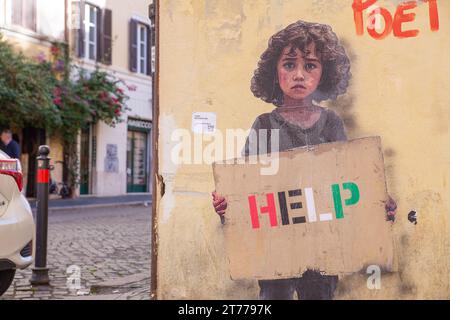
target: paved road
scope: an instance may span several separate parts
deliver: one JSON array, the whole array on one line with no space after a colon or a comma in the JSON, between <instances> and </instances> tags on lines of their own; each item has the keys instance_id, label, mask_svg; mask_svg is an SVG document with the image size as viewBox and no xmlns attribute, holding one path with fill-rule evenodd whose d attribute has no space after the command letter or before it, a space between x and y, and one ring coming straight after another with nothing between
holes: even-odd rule
<instances>
[{"instance_id":1,"label":"paved road","mask_svg":"<svg viewBox=\"0 0 450 320\"><path fill-rule=\"evenodd\" d=\"M32 287L29 282L31 275L31 266L25 270L17 271L14 283L0 299L65 299L89 294L91 286L115 278L139 274L150 274L151 236L151 207L139 205L126 207L67 210L52 212L49 216L48 253L48 266L50 270L50 286ZM127 295L131 299L149 299L150 279L146 278L133 286L134 293ZM77 274L80 274L80 281L77 283ZM68 282L72 284L72 289L68 286Z\"/></svg>"}]
</instances>

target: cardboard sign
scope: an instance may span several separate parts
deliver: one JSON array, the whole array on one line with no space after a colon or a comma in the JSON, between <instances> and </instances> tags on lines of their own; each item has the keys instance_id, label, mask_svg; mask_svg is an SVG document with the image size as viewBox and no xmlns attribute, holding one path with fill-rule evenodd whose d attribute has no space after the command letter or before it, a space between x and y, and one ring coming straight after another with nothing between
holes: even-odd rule
<instances>
[{"instance_id":1,"label":"cardboard sign","mask_svg":"<svg viewBox=\"0 0 450 320\"><path fill-rule=\"evenodd\" d=\"M252 157L247 158L245 164L225 162L213 164L217 192L226 197L228 204L224 226L226 249L229 260L231 277L235 279L273 279L298 277L307 269L319 270L331 275L344 274L362 271L370 265L376 265L385 270L393 270L393 238L391 232L391 222L386 221L384 202L387 198L381 142L378 136L344 142L329 143L301 148L279 153L279 169L276 175L261 175L262 164L252 164Z\"/></svg>"}]
</instances>

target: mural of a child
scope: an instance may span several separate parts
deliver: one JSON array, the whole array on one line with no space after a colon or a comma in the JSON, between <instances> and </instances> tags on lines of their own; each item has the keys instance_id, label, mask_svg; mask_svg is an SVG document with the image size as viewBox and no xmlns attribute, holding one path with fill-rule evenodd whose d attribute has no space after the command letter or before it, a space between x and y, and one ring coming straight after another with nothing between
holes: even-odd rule
<instances>
[{"instance_id":1,"label":"mural of a child","mask_svg":"<svg viewBox=\"0 0 450 320\"><path fill-rule=\"evenodd\" d=\"M350 70L350 61L344 48L330 26L323 24L297 21L272 36L269 41L268 48L263 52L251 82L251 90L255 96L277 107L271 112L262 114L253 122L252 129L257 131L261 129L279 129L279 151L316 144L348 140L342 119L332 110L320 106L318 102L336 98L346 92L351 75ZM277 280L259 280L260 292L260 299L292 299L296 290L299 299L332 299L338 280L337 276L322 274L318 271L308 270L300 278ZM212 194L215 211L220 215L225 214L227 203L225 198L214 191ZM394 220L396 204L389 196L386 202L386 212L389 220ZM246 157L259 149L251 147L249 136L243 152Z\"/></svg>"}]
</instances>

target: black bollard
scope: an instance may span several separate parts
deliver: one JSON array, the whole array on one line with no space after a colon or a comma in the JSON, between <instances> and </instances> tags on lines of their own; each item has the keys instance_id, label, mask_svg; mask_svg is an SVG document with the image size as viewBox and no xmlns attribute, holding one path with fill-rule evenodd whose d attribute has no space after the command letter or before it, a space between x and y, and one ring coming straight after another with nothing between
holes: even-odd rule
<instances>
[{"instance_id":1,"label":"black bollard","mask_svg":"<svg viewBox=\"0 0 450 320\"><path fill-rule=\"evenodd\" d=\"M44 145L39 147L37 162L38 160L37 181L37 203L36 226L36 239L35 262L30 283L33 285L49 285L49 277L48 273L49 269L46 267L47 261L47 241L48 219L49 180L50 158L48 156L50 152L50 148Z\"/></svg>"}]
</instances>

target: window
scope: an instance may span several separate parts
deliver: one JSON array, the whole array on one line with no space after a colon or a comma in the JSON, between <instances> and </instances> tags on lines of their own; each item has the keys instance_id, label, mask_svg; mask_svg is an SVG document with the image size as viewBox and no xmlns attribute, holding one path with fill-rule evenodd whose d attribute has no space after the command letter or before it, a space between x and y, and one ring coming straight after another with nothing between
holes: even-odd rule
<instances>
[{"instance_id":1,"label":"window","mask_svg":"<svg viewBox=\"0 0 450 320\"><path fill-rule=\"evenodd\" d=\"M144 74L148 73L147 72L147 56L148 56L147 52L148 48L147 35L147 26L146 26L142 24L138 24L138 45L139 49L138 58L138 72Z\"/></svg>"},{"instance_id":2,"label":"window","mask_svg":"<svg viewBox=\"0 0 450 320\"><path fill-rule=\"evenodd\" d=\"M130 71L142 74L150 75L151 70L150 58L151 54L150 45L150 27L146 24L133 19L130 22L130 50L129 54L130 62Z\"/></svg>"},{"instance_id":3,"label":"window","mask_svg":"<svg viewBox=\"0 0 450 320\"><path fill-rule=\"evenodd\" d=\"M112 64L112 11L109 9L102 9L96 6L81 1L79 2L72 2L74 6L74 12L79 16L82 23L77 27L74 48L78 57L84 57L90 60L101 62L108 65Z\"/></svg>"},{"instance_id":4,"label":"window","mask_svg":"<svg viewBox=\"0 0 450 320\"><path fill-rule=\"evenodd\" d=\"M12 0L11 3L11 24L16 25L35 31L37 30L36 25L36 0Z\"/></svg>"},{"instance_id":5,"label":"window","mask_svg":"<svg viewBox=\"0 0 450 320\"><path fill-rule=\"evenodd\" d=\"M85 50L84 56L91 60L97 60L97 49L99 44L97 40L98 36L97 34L99 25L98 20L98 13L99 9L94 6L86 4L85 6L85 10L84 29L86 33L85 39L85 43L84 47L86 51Z\"/></svg>"}]
</instances>

